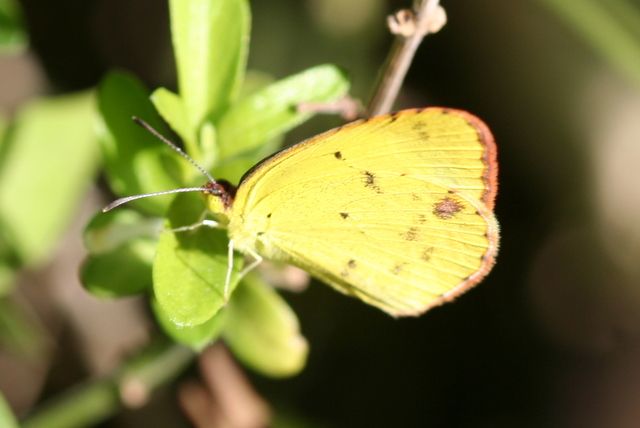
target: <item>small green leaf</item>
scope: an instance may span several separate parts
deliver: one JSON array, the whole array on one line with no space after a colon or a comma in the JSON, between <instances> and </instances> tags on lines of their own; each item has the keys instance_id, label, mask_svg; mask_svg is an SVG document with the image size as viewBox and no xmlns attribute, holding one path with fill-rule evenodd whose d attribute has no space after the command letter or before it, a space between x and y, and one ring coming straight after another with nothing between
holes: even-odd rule
<instances>
[{"instance_id":1,"label":"small green leaf","mask_svg":"<svg viewBox=\"0 0 640 428\"><path fill-rule=\"evenodd\" d=\"M126 209L118 209L105 213L97 213L85 229L84 236L85 246L90 253L83 264L80 274L81 281L87 290L98 297L119 297L137 294L150 288L152 283L151 267L156 248L158 237L162 229L162 220L158 218L147 218L135 211Z\"/></svg>"},{"instance_id":2,"label":"small green leaf","mask_svg":"<svg viewBox=\"0 0 640 428\"><path fill-rule=\"evenodd\" d=\"M226 318L226 310L221 310L210 319L201 324L194 326L181 326L174 323L165 313L154 298L151 303L155 315L160 325L167 335L177 342L188 346L195 351L200 351L216 340L225 324Z\"/></svg>"},{"instance_id":3,"label":"small green leaf","mask_svg":"<svg viewBox=\"0 0 640 428\"><path fill-rule=\"evenodd\" d=\"M201 324L212 318L226 303L224 296L224 285L228 263L228 239L225 231L201 226L195 230L175 232L169 229L191 225L198 222L205 211L205 200L200 194L180 194L175 200L169 211L170 226L161 234L153 267L153 275L154 293L162 310L173 323L182 326L193 326ZM234 267L240 267L242 260L238 257L234 257ZM236 286L233 280L230 285L231 291Z\"/></svg>"},{"instance_id":4,"label":"small green leaf","mask_svg":"<svg viewBox=\"0 0 640 428\"><path fill-rule=\"evenodd\" d=\"M140 117L161 133L167 136L167 130L148 98L148 92L137 79L128 74L120 72L114 72L107 75L101 82L98 89L98 104L102 119L101 140L108 180L114 192L122 196L127 196L181 187L184 177L183 165L177 155L148 132L135 124L132 120L132 116ZM152 197L133 202L138 206L153 214L162 215L171 201L171 197Z\"/></svg>"},{"instance_id":5,"label":"small green leaf","mask_svg":"<svg viewBox=\"0 0 640 428\"><path fill-rule=\"evenodd\" d=\"M218 153L216 131L215 126L207 120L200 129L200 140L201 154L199 160L200 164L207 170L210 170L212 166L217 163Z\"/></svg>"},{"instance_id":6,"label":"small green leaf","mask_svg":"<svg viewBox=\"0 0 640 428\"><path fill-rule=\"evenodd\" d=\"M112 251L127 243L129 240L137 238L150 238L156 241L163 227L161 218L148 218L135 211L124 208L119 208L105 213L101 212L97 213L91 220L85 229L84 234L84 240L85 246L90 253L95 254L104 254Z\"/></svg>"},{"instance_id":7,"label":"small green leaf","mask_svg":"<svg viewBox=\"0 0 640 428\"><path fill-rule=\"evenodd\" d=\"M262 71L252 70L247 70L240 92L238 96L238 102L273 83L276 79L271 75Z\"/></svg>"},{"instance_id":8,"label":"small green leaf","mask_svg":"<svg viewBox=\"0 0 640 428\"><path fill-rule=\"evenodd\" d=\"M297 105L303 102L327 102L338 99L347 93L349 86L348 81L342 72L334 66L328 65L322 65L307 70L274 83L244 98L234 105L222 118L218 124L218 141L221 159L225 160L254 149L263 143L285 132L310 118L313 114L297 112Z\"/></svg>"},{"instance_id":9,"label":"small green leaf","mask_svg":"<svg viewBox=\"0 0 640 428\"><path fill-rule=\"evenodd\" d=\"M23 23L22 14L18 2L14 0L0 0L0 52L8 52L20 50L26 47L26 34Z\"/></svg>"},{"instance_id":10,"label":"small green leaf","mask_svg":"<svg viewBox=\"0 0 640 428\"><path fill-rule=\"evenodd\" d=\"M171 0L170 4L172 36L177 65L180 94L187 112L192 132L196 133L207 116L214 121L224 112L237 94L239 89L246 62L250 24L250 12L247 0Z\"/></svg>"},{"instance_id":11,"label":"small green leaf","mask_svg":"<svg viewBox=\"0 0 640 428\"><path fill-rule=\"evenodd\" d=\"M151 100L159 113L163 118L181 138L187 150L192 156L197 158L197 152L194 152L196 142L196 138L189 124L187 115L184 108L183 103L179 96L166 88L160 88L155 90L151 96Z\"/></svg>"},{"instance_id":12,"label":"small green leaf","mask_svg":"<svg viewBox=\"0 0 640 428\"><path fill-rule=\"evenodd\" d=\"M2 394L0 392L0 426L6 428L20 428L15 417L8 404L5 400Z\"/></svg>"},{"instance_id":13,"label":"small green leaf","mask_svg":"<svg viewBox=\"0 0 640 428\"><path fill-rule=\"evenodd\" d=\"M111 252L89 256L82 265L80 275L81 281L87 290L96 296L113 298L134 295L150 289L152 282L151 264L155 254L157 242L153 240L137 238L129 241L125 244Z\"/></svg>"},{"instance_id":14,"label":"small green leaf","mask_svg":"<svg viewBox=\"0 0 640 428\"><path fill-rule=\"evenodd\" d=\"M239 183L241 177L252 167L260 161L277 151L282 145L285 136L281 135L266 142L250 151L220 163L215 169L215 173L216 177L224 178L231 183Z\"/></svg>"},{"instance_id":15,"label":"small green leaf","mask_svg":"<svg viewBox=\"0 0 640 428\"><path fill-rule=\"evenodd\" d=\"M248 275L237 289L227 309L227 320L223 335L224 339L237 357L250 367L263 374L275 377L291 376L299 372L305 365L308 352L308 345L306 340L300 333L298 321L294 313L281 296L271 287L263 282L255 275Z\"/></svg>"},{"instance_id":16,"label":"small green leaf","mask_svg":"<svg viewBox=\"0 0 640 428\"><path fill-rule=\"evenodd\" d=\"M34 264L40 262L48 255L74 214L77 206L92 181L98 165L99 154L93 127L95 111L93 94L85 92L77 94L35 101L23 108L17 116L9 139L0 170L0 222L6 231L12 247L25 264Z\"/></svg>"}]
</instances>

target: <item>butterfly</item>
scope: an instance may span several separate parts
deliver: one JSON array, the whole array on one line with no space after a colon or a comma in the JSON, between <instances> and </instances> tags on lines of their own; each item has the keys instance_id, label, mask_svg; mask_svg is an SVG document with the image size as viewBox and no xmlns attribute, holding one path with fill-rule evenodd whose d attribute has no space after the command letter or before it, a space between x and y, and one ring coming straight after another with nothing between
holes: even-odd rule
<instances>
[{"instance_id":1,"label":"butterfly","mask_svg":"<svg viewBox=\"0 0 640 428\"><path fill-rule=\"evenodd\" d=\"M342 293L353 296L394 316L418 315L433 307L453 299L482 280L493 267L498 249L499 229L493 210L497 187L496 145L489 129L480 119L465 111L434 107L408 110L356 121L328 131L285 149L263 160L246 172L236 188L223 181L216 181L204 170L198 167L210 180L204 187L179 189L118 199L104 210L140 197L184 191L203 191L207 196L209 209L216 218L215 226L226 227L229 238L230 261L235 250L252 257L254 261L243 272L253 269L264 258L298 266ZM172 147L188 158L178 147Z\"/></svg>"}]
</instances>

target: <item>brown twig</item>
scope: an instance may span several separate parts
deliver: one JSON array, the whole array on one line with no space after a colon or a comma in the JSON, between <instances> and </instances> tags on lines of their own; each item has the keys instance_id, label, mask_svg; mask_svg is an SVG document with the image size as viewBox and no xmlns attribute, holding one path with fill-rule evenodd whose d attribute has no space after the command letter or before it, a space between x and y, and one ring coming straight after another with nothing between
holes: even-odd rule
<instances>
[{"instance_id":1,"label":"brown twig","mask_svg":"<svg viewBox=\"0 0 640 428\"><path fill-rule=\"evenodd\" d=\"M367 108L367 116L373 116L386 113L390 111L397 97L402 84L416 51L422 40L426 35L439 31L446 22L446 14L438 0L416 0L413 10L402 10L393 15L388 17L388 24L392 33L396 34L396 39L382 69L372 97Z\"/></svg>"},{"instance_id":2,"label":"brown twig","mask_svg":"<svg viewBox=\"0 0 640 428\"><path fill-rule=\"evenodd\" d=\"M332 102L302 102L297 105L298 112L309 113L339 114L344 120L351 121L357 118L362 110L362 106L359 101L347 95L339 99Z\"/></svg>"}]
</instances>

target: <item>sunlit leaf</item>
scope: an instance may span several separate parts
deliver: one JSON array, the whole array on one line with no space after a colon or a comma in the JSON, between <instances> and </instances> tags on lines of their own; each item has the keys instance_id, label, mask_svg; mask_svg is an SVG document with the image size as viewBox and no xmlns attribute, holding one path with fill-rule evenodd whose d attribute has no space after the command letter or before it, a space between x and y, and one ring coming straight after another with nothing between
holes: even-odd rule
<instances>
[{"instance_id":1,"label":"sunlit leaf","mask_svg":"<svg viewBox=\"0 0 640 428\"><path fill-rule=\"evenodd\" d=\"M160 88L155 90L151 96L151 100L158 112L162 117L180 137L192 156L197 157L192 148L195 147L196 140L195 135L188 122L188 118L182 101L178 95L165 88Z\"/></svg>"},{"instance_id":2,"label":"sunlit leaf","mask_svg":"<svg viewBox=\"0 0 640 428\"><path fill-rule=\"evenodd\" d=\"M244 71L247 55L250 24L250 12L247 0L172 0L170 3L172 35L178 73L179 91L187 112L191 129L196 133L207 116L214 121L225 111L238 92Z\"/></svg>"},{"instance_id":3,"label":"sunlit leaf","mask_svg":"<svg viewBox=\"0 0 640 428\"><path fill-rule=\"evenodd\" d=\"M269 376L279 377L290 376L299 372L305 365L308 352L308 343L300 332L298 321L293 311L279 294L255 275L249 275L241 283L227 309L227 321L223 334L225 340L238 358L257 371Z\"/></svg>"},{"instance_id":4,"label":"sunlit leaf","mask_svg":"<svg viewBox=\"0 0 640 428\"><path fill-rule=\"evenodd\" d=\"M107 177L114 192L122 196L141 194L181 187L183 180L182 161L177 155L148 132L135 124L132 120L132 116L139 116L164 135L168 134L166 127L160 119L148 97L148 92L137 79L128 74L120 72L112 72L104 78L98 87L98 104L102 120L100 129L101 133L100 139L106 164ZM173 198L168 196L143 199L132 203L153 214L162 215Z\"/></svg>"},{"instance_id":5,"label":"sunlit leaf","mask_svg":"<svg viewBox=\"0 0 640 428\"><path fill-rule=\"evenodd\" d=\"M221 310L210 319L200 324L193 326L181 326L174 323L165 313L162 308L157 302L157 300L153 299L152 306L154 313L160 325L167 335L177 342L188 346L195 351L200 351L208 345L216 340L225 324L226 318L226 310Z\"/></svg>"},{"instance_id":6,"label":"sunlit leaf","mask_svg":"<svg viewBox=\"0 0 640 428\"><path fill-rule=\"evenodd\" d=\"M154 294L162 310L173 323L180 326L193 326L201 324L212 318L226 303L224 295L224 286L228 262L228 241L226 231L199 226L196 230L175 232L168 229L161 234L153 267ZM204 198L198 194L181 194L176 199L169 210L170 228L176 228L197 223L205 209ZM241 259L237 256L233 261L236 267L241 266ZM230 289L233 290L236 281L232 281Z\"/></svg>"},{"instance_id":7,"label":"sunlit leaf","mask_svg":"<svg viewBox=\"0 0 640 428\"><path fill-rule=\"evenodd\" d=\"M218 141L221 159L226 160L240 154L254 150L260 145L282 134L311 117L312 113L297 111L297 104L304 102L327 102L338 99L347 93L349 84L344 74L336 67L329 65L321 65L278 81L245 97L233 106L222 118L218 124Z\"/></svg>"}]
</instances>

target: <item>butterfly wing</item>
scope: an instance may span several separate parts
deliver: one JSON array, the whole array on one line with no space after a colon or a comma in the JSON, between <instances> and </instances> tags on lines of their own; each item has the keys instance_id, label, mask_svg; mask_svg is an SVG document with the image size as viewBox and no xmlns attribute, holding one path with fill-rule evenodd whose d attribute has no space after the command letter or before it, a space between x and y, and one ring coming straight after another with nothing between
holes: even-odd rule
<instances>
[{"instance_id":1,"label":"butterfly wing","mask_svg":"<svg viewBox=\"0 0 640 428\"><path fill-rule=\"evenodd\" d=\"M497 249L498 229L492 210L497 186L496 177L495 145L488 129L480 120L467 113L451 109L429 108L422 110L409 110L353 123L317 136L281 152L256 166L242 181L235 199L229 231L238 248L255 250L267 258L282 260L299 266L344 293L353 295L395 316L417 314L454 297L478 282L491 269Z\"/></svg>"}]
</instances>

